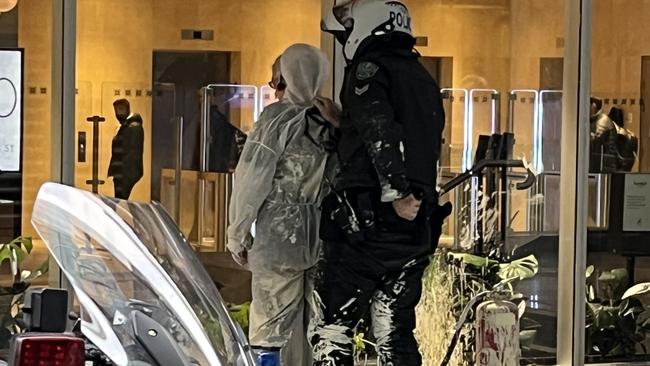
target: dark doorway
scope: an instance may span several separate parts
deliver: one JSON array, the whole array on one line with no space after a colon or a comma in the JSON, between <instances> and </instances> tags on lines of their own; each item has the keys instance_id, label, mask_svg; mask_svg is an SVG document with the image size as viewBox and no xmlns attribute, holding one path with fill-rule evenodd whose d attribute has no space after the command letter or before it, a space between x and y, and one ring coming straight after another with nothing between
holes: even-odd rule
<instances>
[{"instance_id":1,"label":"dark doorway","mask_svg":"<svg viewBox=\"0 0 650 366\"><path fill-rule=\"evenodd\" d=\"M0 243L8 242L21 234L22 216L22 171L16 172L4 172L0 169ZM0 48L12 49L18 46L18 5L10 11L0 15ZM0 154L3 154L3 146L0 146Z\"/></svg>"},{"instance_id":2,"label":"dark doorway","mask_svg":"<svg viewBox=\"0 0 650 366\"><path fill-rule=\"evenodd\" d=\"M202 87L212 83L230 83L232 53L215 51L197 52L167 51L153 51L153 71L152 140L152 185L151 190L152 200L160 200L161 184L161 173L163 169L174 169L176 162L177 148L178 117L183 117L183 145L182 170L199 170L200 99L199 94Z\"/></svg>"},{"instance_id":3,"label":"dark doorway","mask_svg":"<svg viewBox=\"0 0 650 366\"><path fill-rule=\"evenodd\" d=\"M0 47L7 48L18 47L18 11L19 7L17 6L11 10L0 15Z\"/></svg>"},{"instance_id":4,"label":"dark doorway","mask_svg":"<svg viewBox=\"0 0 650 366\"><path fill-rule=\"evenodd\" d=\"M421 57L420 61L425 68L434 78L438 83L441 88L451 88L453 83L453 57Z\"/></svg>"},{"instance_id":5,"label":"dark doorway","mask_svg":"<svg viewBox=\"0 0 650 366\"><path fill-rule=\"evenodd\" d=\"M452 88L453 84L453 57L421 57L420 61L425 68L433 77L438 83L440 88ZM444 104L445 110L445 128L443 132L443 142L440 161L440 167L450 167L451 163L451 153L450 149L451 135L452 130L451 126L453 114L451 100L447 99Z\"/></svg>"},{"instance_id":6,"label":"dark doorway","mask_svg":"<svg viewBox=\"0 0 650 366\"><path fill-rule=\"evenodd\" d=\"M650 111L647 104L650 97L650 56L642 56L641 85L640 105L641 113L639 141L640 148L639 155L639 171L644 172L650 171Z\"/></svg>"}]
</instances>

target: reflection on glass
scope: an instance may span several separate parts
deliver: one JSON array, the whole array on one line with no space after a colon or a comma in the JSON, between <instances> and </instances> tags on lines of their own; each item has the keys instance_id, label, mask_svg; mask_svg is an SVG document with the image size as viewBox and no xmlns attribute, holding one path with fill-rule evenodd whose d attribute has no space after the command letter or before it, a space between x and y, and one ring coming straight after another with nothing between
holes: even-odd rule
<instances>
[{"instance_id":1,"label":"reflection on glass","mask_svg":"<svg viewBox=\"0 0 650 366\"><path fill-rule=\"evenodd\" d=\"M51 0L32 2L11 1L1 1L0 29L0 243L9 243L20 236L33 238L33 248L19 268L34 270L48 258L47 250L39 239L30 223L31 213L38 188L42 183L52 179L52 174L61 170L61 163L55 157L56 144L61 135L55 132L60 119L51 117L62 106L51 103L62 91L55 86L62 85L52 75L52 55L62 52L62 42L53 31L58 15ZM23 282L20 275L15 279L6 263L0 274L0 282L4 290L0 300L0 359L4 359L9 347L12 335L21 328L15 322L20 316L15 313L22 304L21 297L12 295L16 290L14 283ZM48 275L41 277L31 285L48 286ZM70 135L69 147L74 148L75 139ZM8 249L5 254L10 256Z\"/></svg>"},{"instance_id":2,"label":"reflection on glass","mask_svg":"<svg viewBox=\"0 0 650 366\"><path fill-rule=\"evenodd\" d=\"M440 183L443 187L464 172L472 172L472 177L441 198L454 202L454 212L443 232L446 237L433 270L425 281L425 292L419 315L428 328L420 329L426 364L440 364L436 354L446 351L447 329L458 319L460 304L448 304L441 293L467 302L472 295L495 286L510 269L524 275L513 286L514 295L507 299L516 305L526 304L521 321L519 339L522 351L522 364L556 364L558 234L560 205L560 133L562 125L562 48L559 41L564 36L563 21L565 0L551 0L543 3L532 1L453 1L445 5L415 0L408 3L418 34L429 37L428 45L417 48L438 80L447 80L444 68L430 62L436 58L450 59L453 66L449 83L441 82L447 121L441 161ZM453 354L451 364L476 363L471 318L463 342ZM472 169L485 160L518 160L520 165L490 167L480 171ZM437 313L435 307L446 309L450 306L456 311L455 316ZM537 174L530 184L525 185L529 171ZM444 38L437 36L441 25L445 32ZM497 136L506 132L512 134L504 139Z\"/></svg>"},{"instance_id":3,"label":"reflection on glass","mask_svg":"<svg viewBox=\"0 0 650 366\"><path fill-rule=\"evenodd\" d=\"M586 361L596 363L619 362L645 362L649 360L650 332L648 325L650 298L644 285L650 280L646 259L650 254L650 226L647 217L650 217L650 181L646 173L650 173L650 157L647 153L650 147L650 113L646 106L650 84L650 45L645 38L638 35L648 33L649 3L639 0L626 1L624 6L608 0L593 0L591 77L589 169L590 207L600 208L590 214L587 241L588 254L585 280L588 288L585 296L586 324ZM593 225L595 221L600 221L601 225ZM594 188L601 194L593 194Z\"/></svg>"},{"instance_id":4,"label":"reflection on glass","mask_svg":"<svg viewBox=\"0 0 650 366\"><path fill-rule=\"evenodd\" d=\"M447 121L441 163L441 185L474 166L480 136L509 131L514 132L514 159L524 158L538 173L535 185L519 191L513 186L527 177L523 168L508 169L503 187L500 178L475 178L442 197L455 203L455 211L444 229L445 245L457 252L475 253L478 231L504 241L503 262L524 258L533 252L540 264L537 275L516 285L529 304L525 317L536 322L522 326L526 329L523 356L529 363L553 363L555 358L557 243L559 200L559 145L562 122L561 88L562 70L551 66L562 63L564 30L563 25L565 0L529 0L449 1L407 0L416 32L429 40L417 48L426 67L444 88ZM149 156L145 152L145 178L136 188L135 199L158 199L175 216L180 227L194 245L203 250L223 250L222 238L229 190L232 183L230 172L202 167L200 156L224 158L210 153L209 136L200 132L202 112L197 91L210 83L263 85L269 80L271 64L287 41L267 19L270 7L293 9L281 18L296 31L292 41L318 44L322 33L314 21L321 16L321 2L281 0L229 6L211 0L136 2L122 8L93 0L78 0L77 66L79 101L83 101L84 115L107 114L116 92L133 92L146 121L150 121L151 133L146 132ZM259 112L272 98L266 87L254 87L260 94L231 85L214 91L211 104L232 125L245 133L250 131ZM224 24L216 41L181 41L175 29L192 26L198 29L205 24ZM83 183L89 167L80 162L76 181ZM437 346L448 334L448 328L432 342L424 342L425 348ZM126 42L114 34L138 34ZM184 129L178 132L177 117L184 117ZM184 146L179 163L177 145ZM107 131L101 144L111 140ZM478 188L496 185L489 192ZM140 21L131 21L136 12ZM496 224L497 230L486 230ZM424 364L437 364L434 359Z\"/></svg>"},{"instance_id":5,"label":"reflection on glass","mask_svg":"<svg viewBox=\"0 0 650 366\"><path fill-rule=\"evenodd\" d=\"M55 184L46 184L40 190L33 214L33 223L73 287L84 310L85 321L81 329L89 339L118 364L123 365L141 362L145 364L163 364L158 355L150 353L138 335L140 323L149 323L165 332L158 334L159 342L169 342L167 348L188 363L204 365L252 365L250 358L242 332L229 316L222 298L191 248L162 208L156 204L139 204L107 198L100 198L87 192Z\"/></svg>"}]
</instances>

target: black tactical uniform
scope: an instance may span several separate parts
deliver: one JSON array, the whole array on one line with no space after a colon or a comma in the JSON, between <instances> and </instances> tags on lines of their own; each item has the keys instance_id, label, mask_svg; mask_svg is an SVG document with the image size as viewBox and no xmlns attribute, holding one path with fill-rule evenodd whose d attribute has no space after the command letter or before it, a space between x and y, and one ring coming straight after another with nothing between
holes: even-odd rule
<instances>
[{"instance_id":1,"label":"black tactical uniform","mask_svg":"<svg viewBox=\"0 0 650 366\"><path fill-rule=\"evenodd\" d=\"M143 156L144 134L142 123L142 117L136 113L130 115L126 120L122 122L118 131L112 142L112 154L108 172L108 177L113 177L115 193L115 198L128 199L134 186L143 177Z\"/></svg>"},{"instance_id":2,"label":"black tactical uniform","mask_svg":"<svg viewBox=\"0 0 650 366\"><path fill-rule=\"evenodd\" d=\"M340 170L333 184L338 195L330 195L323 205L321 236L325 243L325 256L316 293L323 316L317 317L315 330L311 337L318 365L352 365L352 344L348 340L360 319L369 312L380 359L380 364L407 366L422 364L413 332L415 325L415 307L420 300L422 275L429 262L428 258L437 243L442 220L430 221L438 206L435 188L438 162L445 119L439 87L418 60L418 54L413 51L413 37L393 37L392 41L378 40L358 53L347 69L341 97L343 110L338 147ZM391 203L410 194L424 199L419 215L413 222L398 217ZM339 208L341 198L348 201L360 223L360 232L346 232L332 218L332 213Z\"/></svg>"}]
</instances>

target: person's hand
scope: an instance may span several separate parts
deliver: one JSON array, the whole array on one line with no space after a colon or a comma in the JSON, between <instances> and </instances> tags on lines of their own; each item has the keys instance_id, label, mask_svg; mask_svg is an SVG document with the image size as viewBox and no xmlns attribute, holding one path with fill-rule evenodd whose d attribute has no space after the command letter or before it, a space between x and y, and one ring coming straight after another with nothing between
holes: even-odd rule
<instances>
[{"instance_id":1,"label":"person's hand","mask_svg":"<svg viewBox=\"0 0 650 366\"><path fill-rule=\"evenodd\" d=\"M318 96L313 101L314 106L319 110L324 119L337 128L340 128L341 111L337 105L329 98Z\"/></svg>"},{"instance_id":2,"label":"person's hand","mask_svg":"<svg viewBox=\"0 0 650 366\"><path fill-rule=\"evenodd\" d=\"M406 197L392 202L393 207L398 216L406 220L411 221L415 220L419 211L422 201L417 199L413 194Z\"/></svg>"},{"instance_id":3,"label":"person's hand","mask_svg":"<svg viewBox=\"0 0 650 366\"><path fill-rule=\"evenodd\" d=\"M246 250L245 249L237 253L233 252L231 252L233 260L239 265L242 267L246 268L248 264L248 254Z\"/></svg>"}]
</instances>

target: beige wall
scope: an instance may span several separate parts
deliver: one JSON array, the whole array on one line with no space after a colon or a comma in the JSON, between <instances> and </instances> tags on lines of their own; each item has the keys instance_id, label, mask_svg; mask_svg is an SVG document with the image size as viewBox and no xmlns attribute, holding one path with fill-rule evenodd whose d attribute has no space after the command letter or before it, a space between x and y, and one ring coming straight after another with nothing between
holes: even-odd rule
<instances>
[{"instance_id":1,"label":"beige wall","mask_svg":"<svg viewBox=\"0 0 650 366\"><path fill-rule=\"evenodd\" d=\"M539 60L543 57L563 57L564 9L565 0L495 0L487 1L405 0L410 7L418 35L429 36L429 46L420 49L425 56L454 56L454 86L465 88L481 85L501 90L539 88ZM592 80L592 94L605 99L627 99L626 125L640 136L640 94L641 56L650 55L650 0L594 0L593 19ZM529 146L531 134L524 128L532 114L532 106L518 103L515 123L518 143ZM458 144L462 131L459 123L453 125L452 141ZM463 118L456 107L454 111L455 121ZM650 139L641 136L645 143L650 145ZM501 109L505 119L505 101ZM635 99L635 105L629 106L630 99ZM606 105L607 112L612 105ZM643 170L650 169L650 163Z\"/></svg>"},{"instance_id":2,"label":"beige wall","mask_svg":"<svg viewBox=\"0 0 650 366\"><path fill-rule=\"evenodd\" d=\"M104 179L110 157L110 143L118 127L113 115L111 104L116 97L115 90L121 91L123 97L126 90L131 90L132 109L143 115L145 131L145 176L135 187L132 199L149 201L150 194L151 128L151 98L144 93L141 97L134 96L137 90L151 90L152 72L152 51L157 50L196 50L233 51L239 53L240 73L233 75L233 83L263 85L270 79L270 67L274 59L290 44L298 42L320 45L320 0L281 0L272 2L264 0L231 1L221 0L137 0L78 0L77 64L78 110L77 128L91 136L91 125L85 122L85 117L92 114L100 114L107 117L107 123L102 127L100 177ZM181 29L214 29L214 41L181 41ZM90 150L87 151L88 162L77 164L77 186L89 188L84 182L91 174ZM113 195L112 182L108 181L99 191L109 195Z\"/></svg>"},{"instance_id":3,"label":"beige wall","mask_svg":"<svg viewBox=\"0 0 650 366\"><path fill-rule=\"evenodd\" d=\"M51 0L31 0L19 2L19 47L25 48L24 95L24 154L23 158L24 174L23 179L22 226L24 235L34 236L35 232L31 224L31 213L38 188L51 177L51 140L50 136L51 114L51 31L52 26L51 17ZM30 90L35 88L35 94Z\"/></svg>"},{"instance_id":4,"label":"beige wall","mask_svg":"<svg viewBox=\"0 0 650 366\"><path fill-rule=\"evenodd\" d=\"M650 1L646 0L623 1L619 0L595 0L594 6L592 65L592 93L596 96L607 99L628 99L628 105L626 109L626 124L640 137L642 161L640 169L645 172L650 171L650 156L648 152L650 145L650 136L648 126L641 129L640 118L641 56L650 56ZM629 99L635 99L635 105L629 106ZM607 112L611 106L605 105Z\"/></svg>"},{"instance_id":5,"label":"beige wall","mask_svg":"<svg viewBox=\"0 0 650 366\"><path fill-rule=\"evenodd\" d=\"M505 0L455 2L447 1L405 0L412 14L417 36L428 36L428 46L419 48L423 56L438 56L453 57L454 88L490 88L505 93L513 89L539 89L539 58L544 57L562 57L563 49L557 47L557 39L563 36L564 0ZM532 130L533 104L528 102L516 104L515 131L519 147L516 152L526 153L528 160L532 142ZM462 121L464 116L460 94L455 94L452 112L451 143L457 146L463 143L463 128ZM490 104L483 102L485 94L480 94L479 103L475 103L475 134L490 134ZM501 103L502 123L506 120L507 106L506 95L502 95ZM460 158L452 155L452 163ZM523 94L525 98L533 94ZM466 5L451 5L462 3Z\"/></svg>"}]
</instances>

